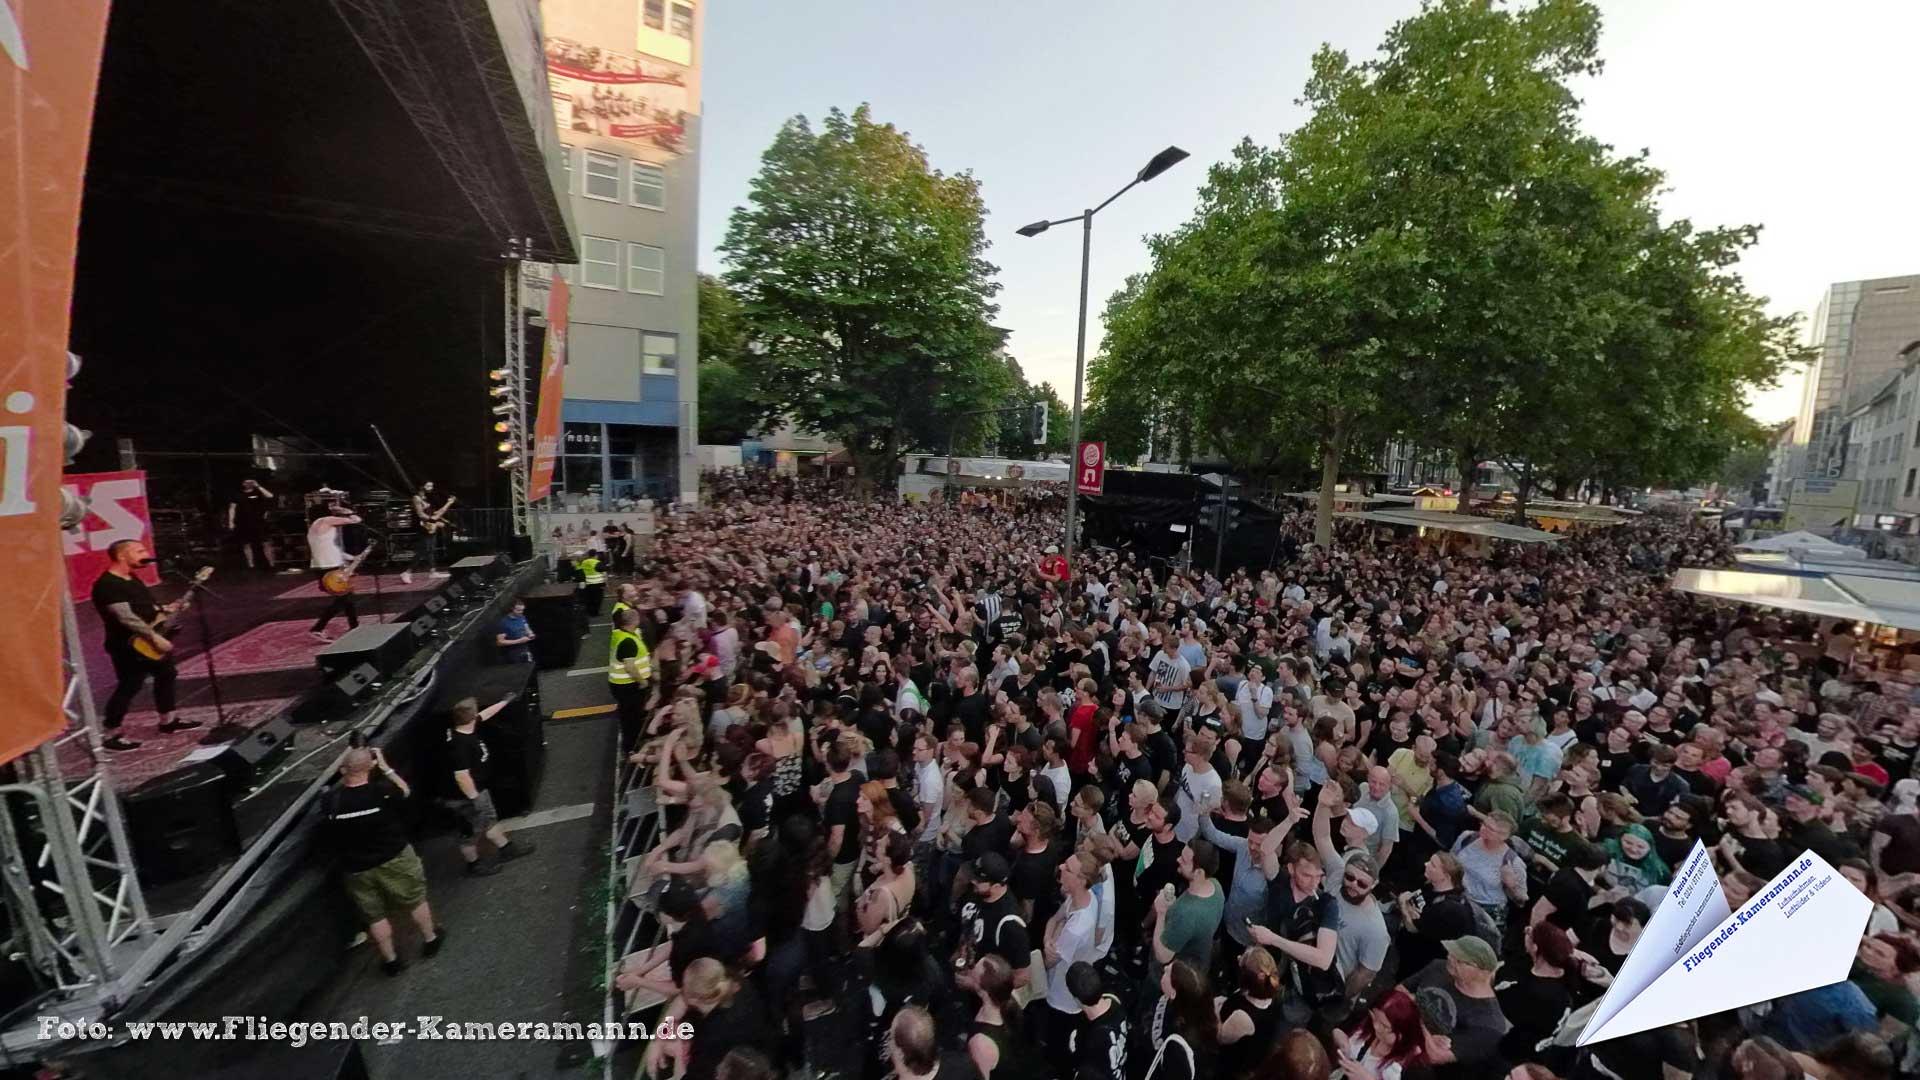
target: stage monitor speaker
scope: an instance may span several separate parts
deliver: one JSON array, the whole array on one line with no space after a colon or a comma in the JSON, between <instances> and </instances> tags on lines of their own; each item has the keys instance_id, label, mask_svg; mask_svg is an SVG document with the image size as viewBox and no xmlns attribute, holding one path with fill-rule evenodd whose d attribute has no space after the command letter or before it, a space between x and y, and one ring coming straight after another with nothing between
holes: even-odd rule
<instances>
[{"instance_id":1,"label":"stage monitor speaker","mask_svg":"<svg viewBox=\"0 0 1920 1080\"><path fill-rule=\"evenodd\" d=\"M494 553L493 555L477 555L462 559L452 564L450 568L457 581L470 576L478 581L490 581L506 573L507 565L505 557Z\"/></svg>"},{"instance_id":2,"label":"stage monitor speaker","mask_svg":"<svg viewBox=\"0 0 1920 1080\"><path fill-rule=\"evenodd\" d=\"M535 635L533 650L535 662L542 671L570 667L578 658L581 630L576 595L579 587L571 582L538 587L524 594L528 622Z\"/></svg>"},{"instance_id":3,"label":"stage monitor speaker","mask_svg":"<svg viewBox=\"0 0 1920 1080\"><path fill-rule=\"evenodd\" d=\"M489 785L499 815L512 818L528 812L534 806L544 768L545 740L533 663L521 662L480 669L469 685L468 692L484 705L510 698L506 706L478 729L490 752L491 779Z\"/></svg>"},{"instance_id":4,"label":"stage monitor speaker","mask_svg":"<svg viewBox=\"0 0 1920 1080\"><path fill-rule=\"evenodd\" d=\"M292 711L290 717L295 724L320 723L335 719L343 715L364 698L380 680L381 675L371 663L362 663L346 673L331 679L301 700Z\"/></svg>"},{"instance_id":5,"label":"stage monitor speaker","mask_svg":"<svg viewBox=\"0 0 1920 1080\"><path fill-rule=\"evenodd\" d=\"M371 664L382 677L392 674L405 665L412 655L416 640L407 622L365 623L316 653L316 661L323 672L336 676L365 664Z\"/></svg>"},{"instance_id":6,"label":"stage monitor speaker","mask_svg":"<svg viewBox=\"0 0 1920 1080\"><path fill-rule=\"evenodd\" d=\"M172 883L212 870L242 850L238 830L230 805L226 774L215 764L202 761L153 778L123 795L123 804L138 874L142 882L151 887Z\"/></svg>"},{"instance_id":7,"label":"stage monitor speaker","mask_svg":"<svg viewBox=\"0 0 1920 1080\"><path fill-rule=\"evenodd\" d=\"M290 717L278 716L254 728L225 748L214 761L239 788L255 787L275 765L289 754L295 742L295 733Z\"/></svg>"}]
</instances>

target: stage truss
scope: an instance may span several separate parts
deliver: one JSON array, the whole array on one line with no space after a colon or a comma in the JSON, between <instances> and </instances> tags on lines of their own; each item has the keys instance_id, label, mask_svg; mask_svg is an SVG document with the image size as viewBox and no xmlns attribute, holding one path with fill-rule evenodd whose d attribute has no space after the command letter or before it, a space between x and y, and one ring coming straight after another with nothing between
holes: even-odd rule
<instances>
[{"instance_id":1,"label":"stage truss","mask_svg":"<svg viewBox=\"0 0 1920 1080\"><path fill-rule=\"evenodd\" d=\"M512 406L509 437L520 460L508 469L511 507L515 536L529 536L529 490L531 469L534 456L528 412L528 383L526 367L524 298L522 287L522 262L514 261L507 264L504 271L504 367L508 374L509 400Z\"/></svg>"},{"instance_id":2,"label":"stage truss","mask_svg":"<svg viewBox=\"0 0 1920 1080\"><path fill-rule=\"evenodd\" d=\"M63 597L64 695L65 730L14 762L16 781L0 787L0 881L14 932L13 950L25 959L44 988L60 999L88 998L94 1003L111 1005L111 987L154 928L134 869L131 846L111 772L104 767L103 735L91 693L72 599Z\"/></svg>"}]
</instances>

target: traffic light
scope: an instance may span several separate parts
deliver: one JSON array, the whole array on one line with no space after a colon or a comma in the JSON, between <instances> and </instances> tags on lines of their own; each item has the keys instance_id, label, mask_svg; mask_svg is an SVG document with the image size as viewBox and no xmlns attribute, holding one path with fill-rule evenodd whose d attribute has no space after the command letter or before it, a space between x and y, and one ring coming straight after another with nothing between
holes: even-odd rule
<instances>
[{"instance_id":1,"label":"traffic light","mask_svg":"<svg viewBox=\"0 0 1920 1080\"><path fill-rule=\"evenodd\" d=\"M1031 429L1033 433L1032 442L1036 445L1041 445L1046 443L1048 436L1049 407L1047 401L1037 401L1032 403L1032 412Z\"/></svg>"}]
</instances>

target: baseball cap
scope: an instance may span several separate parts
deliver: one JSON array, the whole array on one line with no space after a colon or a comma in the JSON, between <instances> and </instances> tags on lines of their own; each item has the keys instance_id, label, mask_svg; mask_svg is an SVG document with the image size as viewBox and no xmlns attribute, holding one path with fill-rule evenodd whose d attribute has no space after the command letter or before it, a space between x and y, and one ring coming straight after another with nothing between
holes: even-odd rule
<instances>
[{"instance_id":1,"label":"baseball cap","mask_svg":"<svg viewBox=\"0 0 1920 1080\"><path fill-rule=\"evenodd\" d=\"M1379 822L1377 816L1373 811L1360 807L1349 808L1348 815L1349 819L1369 837L1375 835L1379 827Z\"/></svg>"},{"instance_id":2,"label":"baseball cap","mask_svg":"<svg viewBox=\"0 0 1920 1080\"><path fill-rule=\"evenodd\" d=\"M1439 987L1427 987L1413 993L1413 1000L1420 1013L1424 1027L1434 1035L1450 1036L1457 1025L1457 1008L1451 997Z\"/></svg>"},{"instance_id":3,"label":"baseball cap","mask_svg":"<svg viewBox=\"0 0 1920 1080\"><path fill-rule=\"evenodd\" d=\"M1499 966L1497 956L1491 946L1483 939L1473 936L1465 936L1444 941L1444 947L1449 956L1461 962L1488 972L1495 972Z\"/></svg>"},{"instance_id":4,"label":"baseball cap","mask_svg":"<svg viewBox=\"0 0 1920 1080\"><path fill-rule=\"evenodd\" d=\"M1785 793L1790 797L1797 797L1815 805L1820 805L1822 801L1821 796L1805 785L1801 784L1788 786Z\"/></svg>"},{"instance_id":5,"label":"baseball cap","mask_svg":"<svg viewBox=\"0 0 1920 1080\"><path fill-rule=\"evenodd\" d=\"M973 864L974 880L991 884L1006 884L1010 878L1010 868L1005 858L997 852L989 852L978 857Z\"/></svg>"}]
</instances>

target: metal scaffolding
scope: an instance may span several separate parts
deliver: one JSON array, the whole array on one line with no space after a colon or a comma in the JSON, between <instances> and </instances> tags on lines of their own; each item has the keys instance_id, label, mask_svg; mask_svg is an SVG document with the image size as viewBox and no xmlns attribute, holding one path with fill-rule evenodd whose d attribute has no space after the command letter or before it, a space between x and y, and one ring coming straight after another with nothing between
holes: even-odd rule
<instances>
[{"instance_id":1,"label":"metal scaffolding","mask_svg":"<svg viewBox=\"0 0 1920 1080\"><path fill-rule=\"evenodd\" d=\"M0 879L14 932L14 949L25 957L44 988L56 994L54 1007L84 994L94 1006L115 1004L114 982L128 959L141 949L154 928L134 869L131 846L111 772L104 767L103 735L90 690L73 602L63 597L64 695L65 730L14 762L15 782L0 786Z\"/></svg>"},{"instance_id":2,"label":"metal scaffolding","mask_svg":"<svg viewBox=\"0 0 1920 1080\"><path fill-rule=\"evenodd\" d=\"M503 271L504 307L504 367L507 373L508 401L512 407L508 417L509 428L508 437L519 460L509 467L510 500L515 536L530 535L528 497L533 451L528 413L527 374L525 366L525 322L521 281L523 264L517 260L507 263Z\"/></svg>"}]
</instances>

